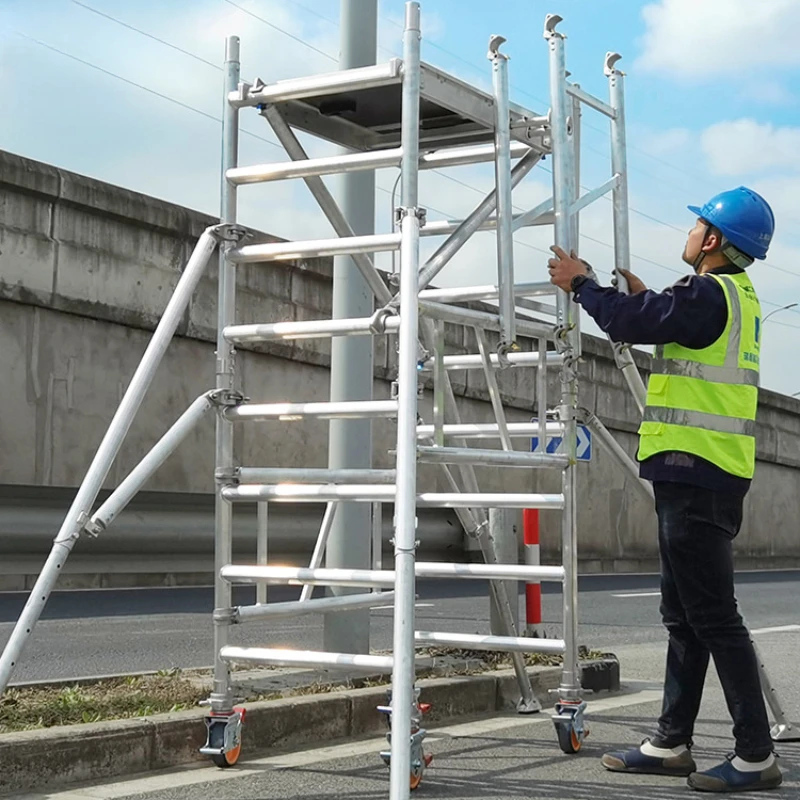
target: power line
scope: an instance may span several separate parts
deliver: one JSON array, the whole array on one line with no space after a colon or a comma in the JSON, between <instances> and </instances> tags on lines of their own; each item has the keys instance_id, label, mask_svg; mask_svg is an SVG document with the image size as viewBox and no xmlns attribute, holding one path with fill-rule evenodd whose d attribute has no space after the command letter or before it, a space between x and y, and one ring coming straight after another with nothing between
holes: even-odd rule
<instances>
[{"instance_id":1,"label":"power line","mask_svg":"<svg viewBox=\"0 0 800 800\"><path fill-rule=\"evenodd\" d=\"M20 36L61 55L98 71L106 75L122 81L127 84L200 115L221 125L221 119L171 97L99 66L25 34L18 32ZM634 253L630 253L631 257L650 264L676 274L684 274L679 271L648 258ZM246 130L242 128L242 133L282 150L281 146L277 143ZM478 193L484 194L480 189L457 179L434 170L438 174ZM536 246L518 239L516 243L521 246L549 256L549 252ZM613 249L613 245L585 234L580 234L582 238ZM108 18L146 36L148 34L113 18ZM427 206L431 210L448 218L448 214L432 206ZM393 194L390 190L378 185L375 187L386 194ZM779 306L779 304L768 301L764 301L767 305ZM656 219L651 218L669 227L675 227ZM787 323L778 323L788 327L795 327ZM547 172L552 172L545 167L540 167ZM168 46L172 46L167 42L161 42Z\"/></svg>"},{"instance_id":2,"label":"power line","mask_svg":"<svg viewBox=\"0 0 800 800\"><path fill-rule=\"evenodd\" d=\"M97 9L79 0L69 0L74 4L83 8L88 11L144 36L165 46L176 51L192 58L219 71L222 71L222 67L189 51L131 25L119 19Z\"/></svg>"}]
</instances>

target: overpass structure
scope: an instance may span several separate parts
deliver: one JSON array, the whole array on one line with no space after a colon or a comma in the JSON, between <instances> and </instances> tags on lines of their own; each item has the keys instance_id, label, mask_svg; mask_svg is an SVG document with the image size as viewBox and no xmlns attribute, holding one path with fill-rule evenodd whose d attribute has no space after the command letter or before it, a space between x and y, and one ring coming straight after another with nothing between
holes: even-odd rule
<instances>
[{"instance_id":1,"label":"overpass structure","mask_svg":"<svg viewBox=\"0 0 800 800\"><path fill-rule=\"evenodd\" d=\"M392 669L392 689L386 706L390 748L381 754L390 767L390 798L400 800L419 785L429 761L414 668L415 646L431 644L512 652L519 685L521 712L539 711L522 658L527 651L562 654L562 675L553 721L562 751L577 753L586 734L578 655L576 490L578 422L586 423L619 464L633 471L632 463L595 415L578 407L578 361L581 356L580 320L567 294L546 283L515 283L512 234L526 225L553 224L556 245L576 250L580 211L609 192L614 198L615 265L626 268L629 261L623 79L614 53L605 56L610 101L595 98L568 80L560 16L548 15L543 29L550 56L550 110L540 115L509 101L508 62L498 35L488 41L494 93L488 94L420 61L420 4L407 2L402 58L374 66L268 84L239 79L239 38L227 38L221 217L200 238L57 536L50 555L0 661L0 687L4 688L74 545L81 536L99 536L207 413L216 415L215 592L215 671L204 751L220 766L234 766L241 752L244 709L235 706L230 679L231 663ZM237 346L248 343L339 336L397 337L398 372L388 398L355 402L317 402L305 397L272 404L253 401L242 393L236 372ZM203 273L214 255L219 254L216 384L200 395L96 511L94 503ZM236 319L236 273L241 265L350 253L376 298L376 312L365 319L268 320L242 325ZM298 424L310 419L391 419L396 427L392 468L354 471L241 463L235 452L235 428L255 423ZM237 647L229 643L230 626L277 616L373 607L391 600L394 606L394 647L391 655ZM301 242L251 242L236 216L236 193L244 185L297 178L305 180L339 238ZM477 636L415 630L415 578L489 579L505 631L500 636ZM394 505L394 564L385 570L376 545L371 570L322 568L322 556L338 502L368 502L377 521L383 504ZM321 175L399 166L402 195L392 233L356 236L321 180ZM547 567L500 563L494 547L489 509L538 508L560 512L562 564ZM464 221L428 222L417 188L420 169L493 161L496 187ZM308 567L279 567L268 564L265 511L270 504L326 502L327 508ZM517 636L506 580L548 580L563 585L563 633L558 640ZM422 508L453 508L466 532L477 541L486 563L424 562L417 559L417 511ZM497 230L497 281L487 286L431 290L429 283L472 235L487 229ZM580 195L580 118L583 105L609 118L611 125L612 176L596 189ZM291 157L291 164L238 165L239 118L246 108L259 110ZM498 387L498 370L535 369L537 376L537 418L531 423L509 425ZM482 370L496 420L488 425L462 421L448 373L453 368ZM482 491L475 468L551 470L560 476L560 492ZM260 508L261 545L256 563L232 563L233 513L239 503ZM511 190L547 156L553 163L553 197L520 215L513 215ZM308 159L295 129L351 149L351 155ZM477 353L445 355L446 322L471 327ZM644 386L629 349L615 342L614 356L641 410ZM399 285L385 282L369 255L392 250L400 252ZM303 585L299 602L268 604L263 589L269 582ZM450 491L420 491L417 464L436 464ZM231 585L255 582L261 589L256 605L232 607ZM430 422L420 418L420 385L427 373L433 376L434 405ZM431 258L420 264L421 236L447 237ZM311 599L312 586L362 588L362 592ZM539 438L540 451L515 451L515 436ZM494 311L475 311L458 304L473 300L497 301ZM548 368L559 368L556 397L547 398ZM544 445L553 436L564 440L564 454L548 453ZM498 440L501 449L468 445L467 438ZM537 342L535 349L522 350L522 336Z\"/></svg>"}]
</instances>

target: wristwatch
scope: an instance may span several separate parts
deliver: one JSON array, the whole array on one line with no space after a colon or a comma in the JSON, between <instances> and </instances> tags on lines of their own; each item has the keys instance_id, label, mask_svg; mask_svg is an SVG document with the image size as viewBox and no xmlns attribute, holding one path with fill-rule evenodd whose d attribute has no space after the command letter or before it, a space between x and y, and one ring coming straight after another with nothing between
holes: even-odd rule
<instances>
[{"instance_id":1,"label":"wristwatch","mask_svg":"<svg viewBox=\"0 0 800 800\"><path fill-rule=\"evenodd\" d=\"M577 291L590 277L588 274L580 274L573 277L571 281L570 288L573 293Z\"/></svg>"}]
</instances>

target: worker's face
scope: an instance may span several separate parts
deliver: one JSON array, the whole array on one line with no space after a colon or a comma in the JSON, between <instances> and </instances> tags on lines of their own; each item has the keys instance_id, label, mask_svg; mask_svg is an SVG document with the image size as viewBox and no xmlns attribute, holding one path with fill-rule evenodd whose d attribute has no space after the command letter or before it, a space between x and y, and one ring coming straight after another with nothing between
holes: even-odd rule
<instances>
[{"instance_id":1,"label":"worker's face","mask_svg":"<svg viewBox=\"0 0 800 800\"><path fill-rule=\"evenodd\" d=\"M694 228L689 231L687 240L682 258L688 264L693 265L701 252L704 248L704 238L706 237L707 225L702 219L698 219Z\"/></svg>"}]
</instances>

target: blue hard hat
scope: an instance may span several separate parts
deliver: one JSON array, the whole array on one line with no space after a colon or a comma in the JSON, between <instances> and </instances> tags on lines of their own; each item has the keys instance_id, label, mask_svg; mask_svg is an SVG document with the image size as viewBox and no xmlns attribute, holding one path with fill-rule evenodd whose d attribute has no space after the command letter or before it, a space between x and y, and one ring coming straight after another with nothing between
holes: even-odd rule
<instances>
[{"instance_id":1,"label":"blue hard hat","mask_svg":"<svg viewBox=\"0 0 800 800\"><path fill-rule=\"evenodd\" d=\"M774 231L774 215L768 203L756 192L743 186L723 192L713 197L701 208L694 206L688 206L690 211L720 230L724 237L737 249L751 258L762 260L766 257Z\"/></svg>"}]
</instances>

